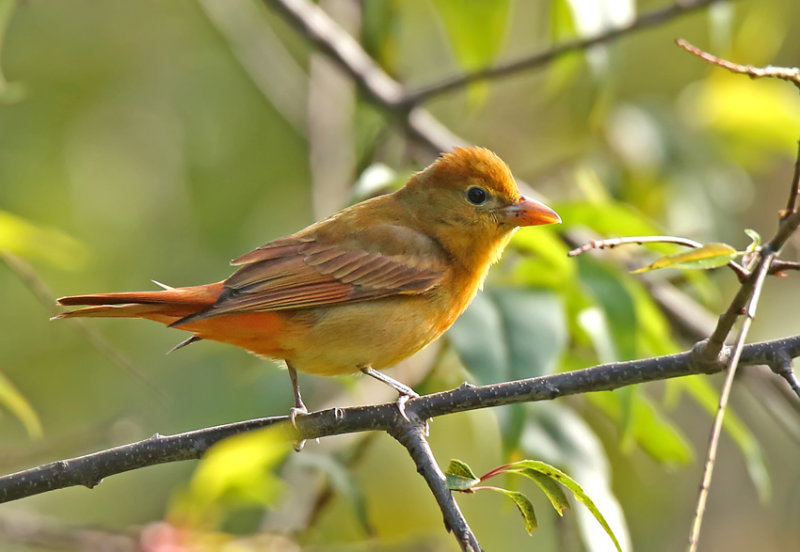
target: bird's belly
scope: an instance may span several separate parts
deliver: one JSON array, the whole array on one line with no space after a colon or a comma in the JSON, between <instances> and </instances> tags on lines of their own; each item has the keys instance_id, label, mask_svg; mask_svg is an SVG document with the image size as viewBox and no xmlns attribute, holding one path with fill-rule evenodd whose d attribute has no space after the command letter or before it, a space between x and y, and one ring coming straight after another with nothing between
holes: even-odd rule
<instances>
[{"instance_id":1,"label":"bird's belly","mask_svg":"<svg viewBox=\"0 0 800 552\"><path fill-rule=\"evenodd\" d=\"M446 313L441 312L429 298L405 296L313 309L308 314L317 319L308 329L301 344L290 338L284 341L285 357L299 371L321 375L333 375L351 373L364 366L380 369L392 366L415 353L438 337L451 324L445 323Z\"/></svg>"}]
</instances>

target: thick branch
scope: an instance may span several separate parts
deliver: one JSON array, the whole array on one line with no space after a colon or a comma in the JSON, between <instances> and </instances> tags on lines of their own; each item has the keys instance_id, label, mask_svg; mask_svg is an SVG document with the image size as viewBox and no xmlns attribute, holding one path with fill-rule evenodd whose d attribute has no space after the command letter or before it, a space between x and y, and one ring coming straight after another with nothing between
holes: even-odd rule
<instances>
[{"instance_id":1,"label":"thick branch","mask_svg":"<svg viewBox=\"0 0 800 552\"><path fill-rule=\"evenodd\" d=\"M719 372L725 367L722 363L706 364L695 362L695 353L686 352L678 354L626 362L605 364L581 370L478 387L465 384L456 389L409 400L404 408L410 418L427 419L453 413L515 403L549 400L569 395L614 389L629 385L697 374ZM56 462L0 477L0 502L5 502L57 489L80 485L92 487L108 476L151 465L198 458L215 443L225 437L288 420L287 416L256 419L169 436L155 435L149 439L75 458ZM398 411L396 403L319 411L297 419L299 438L310 439L334 435L375 430L387 431L395 424ZM800 335L744 346L740 365L773 364L780 358L800 356Z\"/></svg>"}]
</instances>

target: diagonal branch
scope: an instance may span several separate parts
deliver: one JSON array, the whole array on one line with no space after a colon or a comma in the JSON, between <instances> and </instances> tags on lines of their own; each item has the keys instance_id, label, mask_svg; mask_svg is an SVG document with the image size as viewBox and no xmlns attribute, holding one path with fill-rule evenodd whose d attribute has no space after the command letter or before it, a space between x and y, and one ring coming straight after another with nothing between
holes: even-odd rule
<instances>
[{"instance_id":1,"label":"diagonal branch","mask_svg":"<svg viewBox=\"0 0 800 552\"><path fill-rule=\"evenodd\" d=\"M642 360L606 364L580 370L478 387L465 384L455 389L410 400L405 405L407 416L423 420L453 413L516 403L549 400L575 394L609 390L635 384L703 373L716 373L726 368L723 363L704 364L695 362L696 357L691 351ZM149 439L75 458L59 461L0 477L0 503L75 485L92 487L108 476L152 465L199 458L215 443L229 436L289 420L286 416L250 420L169 436L155 435ZM395 403L319 411L297 419L298 437L305 439L376 430L387 431L396 424L399 411ZM775 365L776 359L800 357L800 335L781 339L746 345L742 351L740 365Z\"/></svg>"},{"instance_id":2,"label":"diagonal branch","mask_svg":"<svg viewBox=\"0 0 800 552\"><path fill-rule=\"evenodd\" d=\"M683 39L679 39L675 42L682 48L705 61L723 68L735 73L748 75L752 78L776 78L790 82L800 89L800 68L794 68L775 66L758 67L750 65L745 65L734 63L702 50Z\"/></svg>"},{"instance_id":3,"label":"diagonal branch","mask_svg":"<svg viewBox=\"0 0 800 552\"><path fill-rule=\"evenodd\" d=\"M413 92L408 93L405 102L409 105L417 105L435 96L461 88L478 81L492 79L543 66L566 54L587 49L593 46L611 41L628 34L667 22L680 16L692 13L723 0L692 0L687 1L676 1L665 7L644 14L625 25L611 29L591 37L569 41L555 46L542 52L448 79Z\"/></svg>"},{"instance_id":4,"label":"diagonal branch","mask_svg":"<svg viewBox=\"0 0 800 552\"><path fill-rule=\"evenodd\" d=\"M771 264L776 256L775 252L768 252L762 255L757 266L754 270L755 278L752 291L745 314L745 319L741 327L731 356L727 364L726 377L720 396L710 436L702 480L699 490L698 499L690 533L687 552L696 552L701 528L712 478L724 417L737 370L740 364L740 357L756 312L761 293L766 277L769 273Z\"/></svg>"},{"instance_id":5,"label":"diagonal branch","mask_svg":"<svg viewBox=\"0 0 800 552\"><path fill-rule=\"evenodd\" d=\"M418 418L412 418L410 421L398 416L398 423L389 428L388 432L401 444L407 449L417 467L417 471L425 479L443 514L446 529L454 534L462 550L466 552L483 552L481 547L454 499L452 493L446 484L445 476L439 467L425 437L426 423Z\"/></svg>"}]
</instances>

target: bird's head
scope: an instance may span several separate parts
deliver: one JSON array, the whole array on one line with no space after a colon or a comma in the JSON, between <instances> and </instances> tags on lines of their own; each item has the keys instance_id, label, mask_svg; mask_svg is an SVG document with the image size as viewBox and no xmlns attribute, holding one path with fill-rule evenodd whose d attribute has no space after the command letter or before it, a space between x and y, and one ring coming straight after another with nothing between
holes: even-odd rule
<instances>
[{"instance_id":1,"label":"bird's head","mask_svg":"<svg viewBox=\"0 0 800 552\"><path fill-rule=\"evenodd\" d=\"M455 148L452 153L446 153L425 169L412 177L398 195L425 231L438 239L447 250L467 264L489 264L497 260L516 227L558 223L561 219L554 211L542 203L524 196L519 191L509 168L497 155L484 147Z\"/></svg>"}]
</instances>

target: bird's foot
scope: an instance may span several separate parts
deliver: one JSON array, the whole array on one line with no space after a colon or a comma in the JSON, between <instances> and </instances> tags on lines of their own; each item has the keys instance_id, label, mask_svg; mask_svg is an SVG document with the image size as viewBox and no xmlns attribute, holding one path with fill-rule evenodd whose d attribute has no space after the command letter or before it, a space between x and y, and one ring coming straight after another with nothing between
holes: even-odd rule
<instances>
[{"instance_id":1,"label":"bird's foot","mask_svg":"<svg viewBox=\"0 0 800 552\"><path fill-rule=\"evenodd\" d=\"M303 416L308 415L308 411L304 404L300 400L299 404L291 408L289 412L289 420L296 431L298 429L297 424L297 416ZM299 452L304 448L306 441L305 439L299 439L294 445L294 451Z\"/></svg>"}]
</instances>

